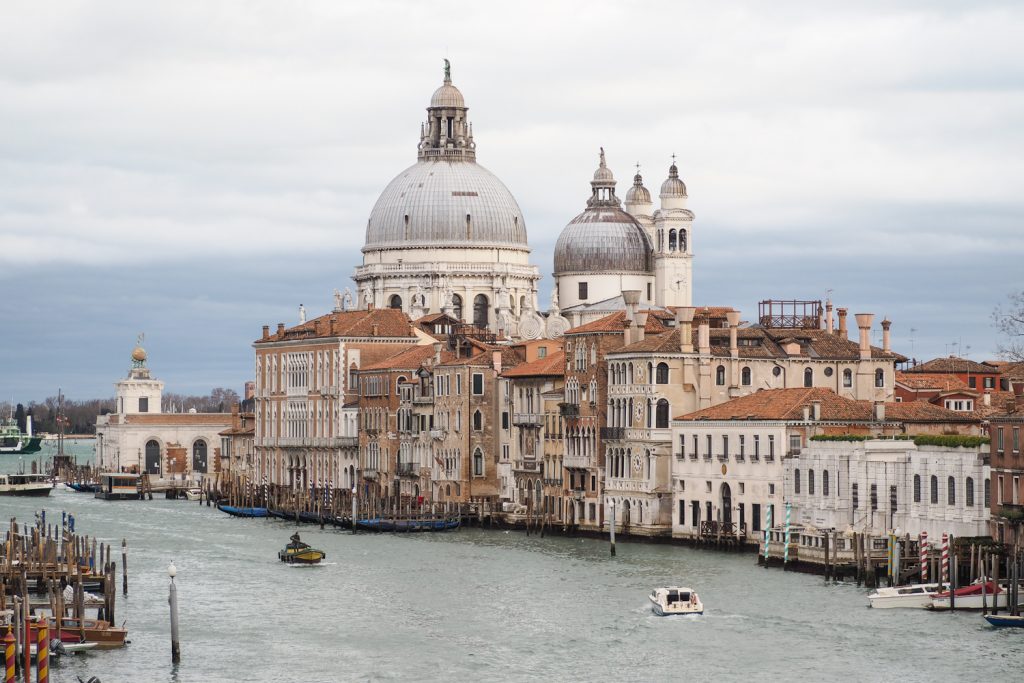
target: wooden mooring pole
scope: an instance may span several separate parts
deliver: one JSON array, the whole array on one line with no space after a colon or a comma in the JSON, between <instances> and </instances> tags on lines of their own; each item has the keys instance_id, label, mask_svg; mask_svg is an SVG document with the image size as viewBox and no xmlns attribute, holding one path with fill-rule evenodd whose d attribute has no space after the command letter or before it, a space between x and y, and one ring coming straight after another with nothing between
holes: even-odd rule
<instances>
[{"instance_id":1,"label":"wooden mooring pole","mask_svg":"<svg viewBox=\"0 0 1024 683\"><path fill-rule=\"evenodd\" d=\"M127 544L126 539L122 539L122 585L123 595L127 597L128 591L127 555Z\"/></svg>"}]
</instances>

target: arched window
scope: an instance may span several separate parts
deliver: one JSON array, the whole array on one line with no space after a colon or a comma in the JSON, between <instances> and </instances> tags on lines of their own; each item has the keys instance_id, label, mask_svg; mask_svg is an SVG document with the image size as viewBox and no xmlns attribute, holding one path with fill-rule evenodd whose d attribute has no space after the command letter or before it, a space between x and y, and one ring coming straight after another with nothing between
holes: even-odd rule
<instances>
[{"instance_id":1,"label":"arched window","mask_svg":"<svg viewBox=\"0 0 1024 683\"><path fill-rule=\"evenodd\" d=\"M716 369L716 385L721 386L725 386L725 369L723 365L719 365Z\"/></svg>"},{"instance_id":2,"label":"arched window","mask_svg":"<svg viewBox=\"0 0 1024 683\"><path fill-rule=\"evenodd\" d=\"M794 494L801 494L801 483L800 470L795 468L794 473Z\"/></svg>"},{"instance_id":3,"label":"arched window","mask_svg":"<svg viewBox=\"0 0 1024 683\"><path fill-rule=\"evenodd\" d=\"M965 502L966 506L970 507L974 507L974 482L973 478L967 476L965 487Z\"/></svg>"},{"instance_id":4,"label":"arched window","mask_svg":"<svg viewBox=\"0 0 1024 683\"><path fill-rule=\"evenodd\" d=\"M750 367L744 366L741 371L741 384L744 386L750 386L752 383L752 373Z\"/></svg>"},{"instance_id":5,"label":"arched window","mask_svg":"<svg viewBox=\"0 0 1024 683\"><path fill-rule=\"evenodd\" d=\"M483 294L479 294L474 298L473 321L474 326L481 328L487 328L489 321L489 305L488 298Z\"/></svg>"},{"instance_id":6,"label":"arched window","mask_svg":"<svg viewBox=\"0 0 1024 683\"><path fill-rule=\"evenodd\" d=\"M949 475L947 485L947 505L955 505L955 478Z\"/></svg>"},{"instance_id":7,"label":"arched window","mask_svg":"<svg viewBox=\"0 0 1024 683\"><path fill-rule=\"evenodd\" d=\"M921 503L921 478L919 474L915 474L913 478L913 503Z\"/></svg>"},{"instance_id":8,"label":"arched window","mask_svg":"<svg viewBox=\"0 0 1024 683\"><path fill-rule=\"evenodd\" d=\"M885 380L884 371L881 369L876 369L875 374L875 387L880 388L885 387Z\"/></svg>"},{"instance_id":9,"label":"arched window","mask_svg":"<svg viewBox=\"0 0 1024 683\"><path fill-rule=\"evenodd\" d=\"M656 384L668 384L669 380L669 368L667 363L662 362L657 365L656 372Z\"/></svg>"},{"instance_id":10,"label":"arched window","mask_svg":"<svg viewBox=\"0 0 1024 683\"><path fill-rule=\"evenodd\" d=\"M655 378L654 367L653 363L649 362L647 369L647 379L649 384L655 383Z\"/></svg>"},{"instance_id":11,"label":"arched window","mask_svg":"<svg viewBox=\"0 0 1024 683\"><path fill-rule=\"evenodd\" d=\"M631 361L628 365L628 381L630 385L634 384L634 367Z\"/></svg>"},{"instance_id":12,"label":"arched window","mask_svg":"<svg viewBox=\"0 0 1024 683\"><path fill-rule=\"evenodd\" d=\"M849 369L843 369L843 387L847 388L852 387L852 371Z\"/></svg>"},{"instance_id":13,"label":"arched window","mask_svg":"<svg viewBox=\"0 0 1024 683\"><path fill-rule=\"evenodd\" d=\"M474 476L484 476L484 461L482 452L480 448L478 448L474 451L473 458L473 468Z\"/></svg>"},{"instance_id":14,"label":"arched window","mask_svg":"<svg viewBox=\"0 0 1024 683\"><path fill-rule=\"evenodd\" d=\"M826 497L829 495L829 471L825 469L822 473L822 495Z\"/></svg>"},{"instance_id":15,"label":"arched window","mask_svg":"<svg viewBox=\"0 0 1024 683\"><path fill-rule=\"evenodd\" d=\"M155 440L151 440L146 443L145 450L145 472L152 474L160 474L160 457L161 459L160 444Z\"/></svg>"},{"instance_id":16,"label":"arched window","mask_svg":"<svg viewBox=\"0 0 1024 683\"><path fill-rule=\"evenodd\" d=\"M669 231L668 244L668 251L676 251L677 245L677 232L674 228Z\"/></svg>"},{"instance_id":17,"label":"arched window","mask_svg":"<svg viewBox=\"0 0 1024 683\"><path fill-rule=\"evenodd\" d=\"M983 505L985 508L989 508L991 504L991 480L987 478L984 481L984 492Z\"/></svg>"},{"instance_id":18,"label":"arched window","mask_svg":"<svg viewBox=\"0 0 1024 683\"><path fill-rule=\"evenodd\" d=\"M938 483L937 476L932 475L930 479L930 500L932 504L938 504Z\"/></svg>"},{"instance_id":19,"label":"arched window","mask_svg":"<svg viewBox=\"0 0 1024 683\"><path fill-rule=\"evenodd\" d=\"M207 472L207 445L206 440L199 439L193 443L192 466L192 470L199 472Z\"/></svg>"},{"instance_id":20,"label":"arched window","mask_svg":"<svg viewBox=\"0 0 1024 683\"><path fill-rule=\"evenodd\" d=\"M474 412L473 419L473 429L477 431L482 430L483 426L482 415L481 411L478 410Z\"/></svg>"},{"instance_id":21,"label":"arched window","mask_svg":"<svg viewBox=\"0 0 1024 683\"><path fill-rule=\"evenodd\" d=\"M678 251L683 252L687 251L687 234L686 230L679 230L678 235Z\"/></svg>"},{"instance_id":22,"label":"arched window","mask_svg":"<svg viewBox=\"0 0 1024 683\"><path fill-rule=\"evenodd\" d=\"M669 402L665 399L659 399L656 408L656 428L669 428Z\"/></svg>"},{"instance_id":23,"label":"arched window","mask_svg":"<svg viewBox=\"0 0 1024 683\"><path fill-rule=\"evenodd\" d=\"M815 474L813 469L808 470L808 491L810 495L814 495L815 491Z\"/></svg>"},{"instance_id":24,"label":"arched window","mask_svg":"<svg viewBox=\"0 0 1024 683\"><path fill-rule=\"evenodd\" d=\"M458 294L453 294L452 299L453 315L457 320L462 321L463 319L463 301L462 297Z\"/></svg>"},{"instance_id":25,"label":"arched window","mask_svg":"<svg viewBox=\"0 0 1024 683\"><path fill-rule=\"evenodd\" d=\"M399 295L395 294L390 297L389 303L389 307L393 309L402 309L402 299Z\"/></svg>"},{"instance_id":26,"label":"arched window","mask_svg":"<svg viewBox=\"0 0 1024 683\"><path fill-rule=\"evenodd\" d=\"M813 387L813 372L812 368L808 367L804 369L803 377L804 383L804 387Z\"/></svg>"}]
</instances>

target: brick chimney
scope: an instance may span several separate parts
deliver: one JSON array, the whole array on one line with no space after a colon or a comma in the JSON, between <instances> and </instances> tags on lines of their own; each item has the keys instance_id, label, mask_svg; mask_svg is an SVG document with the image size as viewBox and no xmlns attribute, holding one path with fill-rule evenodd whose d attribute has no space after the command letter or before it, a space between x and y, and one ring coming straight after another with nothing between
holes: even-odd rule
<instances>
[{"instance_id":1,"label":"brick chimney","mask_svg":"<svg viewBox=\"0 0 1024 683\"><path fill-rule=\"evenodd\" d=\"M839 322L838 335L844 338L848 338L847 321L847 309L841 307L837 309L838 318Z\"/></svg>"},{"instance_id":2,"label":"brick chimney","mask_svg":"<svg viewBox=\"0 0 1024 683\"><path fill-rule=\"evenodd\" d=\"M733 310L727 312L726 316L729 326L730 334L729 338L730 342L730 356L733 358L738 358L738 327L741 317L741 312Z\"/></svg>"},{"instance_id":3,"label":"brick chimney","mask_svg":"<svg viewBox=\"0 0 1024 683\"><path fill-rule=\"evenodd\" d=\"M626 323L624 326L624 344L630 344L634 339L634 333L630 328L635 326L636 314L641 294L640 290L623 290L622 293L625 305L625 317Z\"/></svg>"},{"instance_id":4,"label":"brick chimney","mask_svg":"<svg viewBox=\"0 0 1024 683\"><path fill-rule=\"evenodd\" d=\"M831 300L826 301L826 329L829 334L834 334L833 305Z\"/></svg>"},{"instance_id":5,"label":"brick chimney","mask_svg":"<svg viewBox=\"0 0 1024 683\"><path fill-rule=\"evenodd\" d=\"M883 331L883 351L887 353L891 353L891 342L890 329L892 322L886 318L881 323Z\"/></svg>"},{"instance_id":6,"label":"brick chimney","mask_svg":"<svg viewBox=\"0 0 1024 683\"><path fill-rule=\"evenodd\" d=\"M502 370L502 355L500 351L492 351L492 367L494 368L495 372L500 374Z\"/></svg>"},{"instance_id":7,"label":"brick chimney","mask_svg":"<svg viewBox=\"0 0 1024 683\"><path fill-rule=\"evenodd\" d=\"M433 344L434 357L433 355L433 365L440 365L441 361L441 357L442 345L439 341Z\"/></svg>"},{"instance_id":8,"label":"brick chimney","mask_svg":"<svg viewBox=\"0 0 1024 683\"><path fill-rule=\"evenodd\" d=\"M285 324L283 323L278 323L277 328L277 335L283 335L285 328Z\"/></svg>"},{"instance_id":9,"label":"brick chimney","mask_svg":"<svg viewBox=\"0 0 1024 683\"><path fill-rule=\"evenodd\" d=\"M695 312L695 307L680 307L676 309L676 326L679 330L680 338L680 351L683 353L691 353L693 350L692 337L692 323Z\"/></svg>"},{"instance_id":10,"label":"brick chimney","mask_svg":"<svg viewBox=\"0 0 1024 683\"><path fill-rule=\"evenodd\" d=\"M269 339L269 325L266 325L262 326L262 339L265 340Z\"/></svg>"},{"instance_id":11,"label":"brick chimney","mask_svg":"<svg viewBox=\"0 0 1024 683\"><path fill-rule=\"evenodd\" d=\"M866 313L855 314L855 316L860 335L859 341L860 351L860 359L866 360L871 358L870 333L874 314Z\"/></svg>"}]
</instances>

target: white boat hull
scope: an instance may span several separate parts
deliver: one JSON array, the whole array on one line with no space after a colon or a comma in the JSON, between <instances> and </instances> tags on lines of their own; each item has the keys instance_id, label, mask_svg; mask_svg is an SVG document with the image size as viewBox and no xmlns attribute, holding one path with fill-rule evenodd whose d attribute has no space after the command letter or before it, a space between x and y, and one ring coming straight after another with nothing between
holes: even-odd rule
<instances>
[{"instance_id":1,"label":"white boat hull","mask_svg":"<svg viewBox=\"0 0 1024 683\"><path fill-rule=\"evenodd\" d=\"M948 583L940 587L938 584L915 584L888 588L881 588L868 597L870 607L877 609L906 608L917 609L923 609L931 606L933 597L943 590L948 589Z\"/></svg>"},{"instance_id":2,"label":"white boat hull","mask_svg":"<svg viewBox=\"0 0 1024 683\"><path fill-rule=\"evenodd\" d=\"M955 601L955 609L962 609L981 610L983 607L981 594L965 596L956 596ZM1004 590L994 596L992 595L985 595L985 604L990 609L994 606L1000 608L1004 608L1008 607L1008 593ZM932 601L932 608L940 610L950 609L950 601L948 596L944 597L935 597ZM1018 600L1018 605L1024 605L1024 592Z\"/></svg>"},{"instance_id":3,"label":"white boat hull","mask_svg":"<svg viewBox=\"0 0 1024 683\"><path fill-rule=\"evenodd\" d=\"M703 614L703 605L696 593L689 589L671 588L655 589L649 596L654 614L658 616L689 615L698 615Z\"/></svg>"}]
</instances>

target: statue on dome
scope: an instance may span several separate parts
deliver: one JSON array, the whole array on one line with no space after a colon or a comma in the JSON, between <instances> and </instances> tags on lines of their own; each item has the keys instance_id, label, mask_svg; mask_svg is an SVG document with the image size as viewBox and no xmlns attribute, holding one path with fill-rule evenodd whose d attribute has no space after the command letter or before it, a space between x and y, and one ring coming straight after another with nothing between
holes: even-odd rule
<instances>
[{"instance_id":1,"label":"statue on dome","mask_svg":"<svg viewBox=\"0 0 1024 683\"><path fill-rule=\"evenodd\" d=\"M444 60L444 79L446 82L451 80L450 73L450 62L446 57Z\"/></svg>"}]
</instances>

